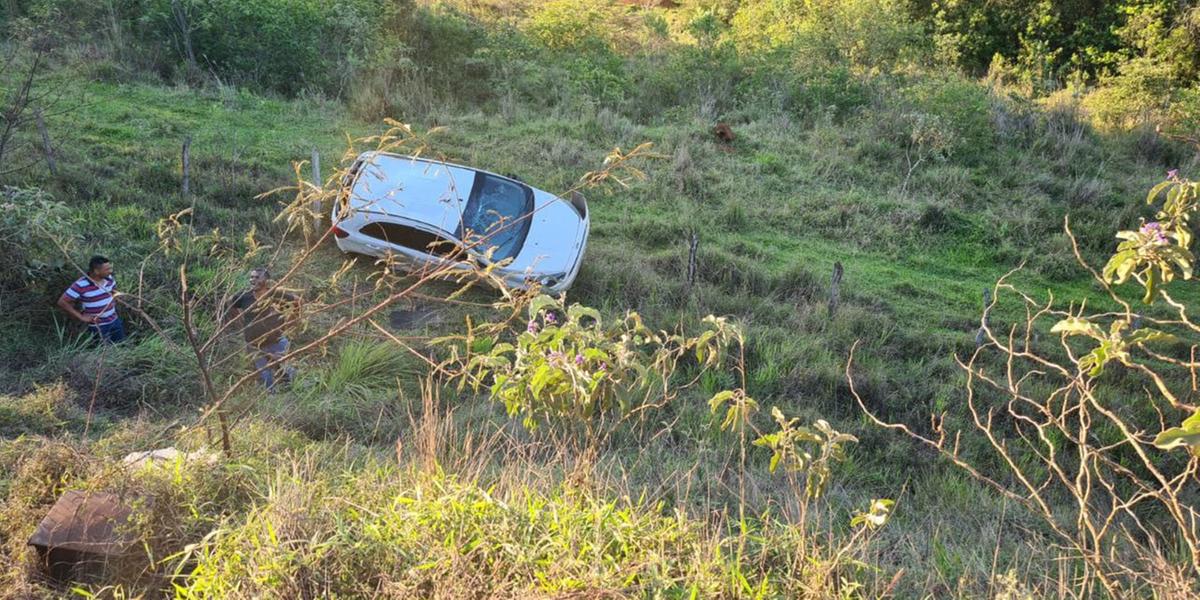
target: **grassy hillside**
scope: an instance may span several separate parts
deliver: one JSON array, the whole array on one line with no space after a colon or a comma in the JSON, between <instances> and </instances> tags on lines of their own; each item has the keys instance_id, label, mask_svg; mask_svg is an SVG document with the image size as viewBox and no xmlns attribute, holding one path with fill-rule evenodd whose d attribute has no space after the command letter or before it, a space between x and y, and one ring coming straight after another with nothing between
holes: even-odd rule
<instances>
[{"instance_id":1,"label":"grassy hillside","mask_svg":"<svg viewBox=\"0 0 1200 600\"><path fill-rule=\"evenodd\" d=\"M67 489L115 490L156 499L136 527L149 561L83 588L101 596L137 593L183 597L935 597L1011 594L1063 595L1078 565L1054 566L1055 552L1039 522L924 449L867 423L845 385L846 359L857 341L856 384L869 405L896 419L923 425L933 413L961 425L964 379L953 358L974 351L984 293L1003 275L1035 296L1112 305L1075 261L1062 227L1068 214L1083 255L1095 264L1113 251L1113 232L1151 213L1140 201L1169 168L1196 169L1200 156L1145 129L1126 131L1100 128L1070 91L1032 99L1001 82L976 80L949 69L876 69L779 62L801 82L786 103L763 98L772 85L721 94L667 81L695 67L727 68L717 54L660 53L683 64L653 71L655 44L684 44L678 34L622 58L623 93L606 97L603 75L561 57L543 81L524 71L533 60L513 48L513 88L449 102L435 83L399 95L386 113L430 134L432 150L453 161L520 176L536 188L565 192L613 150L650 142L660 158L641 163L646 179L587 191L593 228L582 273L567 297L612 317L636 309L653 328L694 330L706 314L726 315L746 331L746 394L810 424L820 418L859 439L833 468L828 494L810 503L799 500L797 478L768 472L769 453L719 429L705 401L737 383L732 370L704 374L640 431L619 431L592 457L551 431L526 431L497 402L441 382L425 386L428 367L369 326L357 327L323 351L300 359L301 384L274 396L249 389L239 396L233 456L132 471L118 467L126 452L167 446L216 452L212 427L191 427L206 403L191 358L168 340L180 330L178 265L157 252L159 219L189 207L198 234L218 229L237 241L253 226L284 266L303 246L275 217L288 197L258 195L293 182L292 164L319 150L326 173L344 156L348 141L386 129L359 96L292 98L181 78L176 85L75 59L56 62L39 85L54 89L60 110L46 118L57 156L57 176L37 161L40 139L32 127L17 133L30 167L5 175L4 185L43 190L64 205L56 234L30 248L23 272L4 279L0 299L7 334L0 343L0 524L3 597L56 596L69 588L39 578L25 542L42 513ZM76 275L73 266L95 251L114 259L122 288L145 299L144 310L171 330L165 337L125 312L134 340L119 348L91 348L50 304ZM475 290L452 304L440 301L453 287L437 283L395 309L432 310L430 322L391 330L428 352L427 340L494 317L495 292ZM376 268L361 260L334 286L327 282L344 258L327 243L289 285L332 302L373 285ZM848 520L877 497L898 500L892 521L879 531L851 527ZM507 31L484 7L478 16L424 17L451 32ZM293 337L301 345L356 309L349 304L313 320ZM181 195L180 150L190 138L192 196ZM845 269L838 312L827 312L833 264ZM234 341L219 374L224 381L245 372ZM698 237L697 285L687 287L688 241ZM716 120L730 124L737 138L727 147L711 134ZM991 316L995 324L1013 321L1021 307L1003 304ZM217 263L198 266L197 281L216 281ZM771 77L770 69L746 69L738 77ZM984 442L964 439L967 453Z\"/></svg>"}]
</instances>

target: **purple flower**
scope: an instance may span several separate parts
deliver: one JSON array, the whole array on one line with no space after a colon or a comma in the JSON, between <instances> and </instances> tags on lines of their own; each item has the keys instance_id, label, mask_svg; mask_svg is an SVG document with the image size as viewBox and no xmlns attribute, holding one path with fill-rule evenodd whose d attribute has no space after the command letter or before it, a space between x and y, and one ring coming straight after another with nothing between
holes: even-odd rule
<instances>
[{"instance_id":1,"label":"purple flower","mask_svg":"<svg viewBox=\"0 0 1200 600\"><path fill-rule=\"evenodd\" d=\"M539 329L538 323L534 320L529 320L527 327L527 331L532 334L536 334Z\"/></svg>"},{"instance_id":2,"label":"purple flower","mask_svg":"<svg viewBox=\"0 0 1200 600\"><path fill-rule=\"evenodd\" d=\"M606 362L602 362L599 368L599 370L603 371L607 370L608 366Z\"/></svg>"},{"instance_id":3,"label":"purple flower","mask_svg":"<svg viewBox=\"0 0 1200 600\"><path fill-rule=\"evenodd\" d=\"M1166 245L1169 241L1160 223L1154 221L1143 224L1139 230L1140 234L1150 237L1153 244L1160 245Z\"/></svg>"},{"instance_id":4,"label":"purple flower","mask_svg":"<svg viewBox=\"0 0 1200 600\"><path fill-rule=\"evenodd\" d=\"M1178 180L1178 169L1172 169L1167 172L1167 178L1172 181Z\"/></svg>"},{"instance_id":5,"label":"purple flower","mask_svg":"<svg viewBox=\"0 0 1200 600\"><path fill-rule=\"evenodd\" d=\"M582 366L584 362L584 358L582 354L577 354L575 358L575 364L578 366Z\"/></svg>"},{"instance_id":6,"label":"purple flower","mask_svg":"<svg viewBox=\"0 0 1200 600\"><path fill-rule=\"evenodd\" d=\"M551 325L556 324L556 318L555 314L551 312L546 312L544 318L546 323Z\"/></svg>"}]
</instances>

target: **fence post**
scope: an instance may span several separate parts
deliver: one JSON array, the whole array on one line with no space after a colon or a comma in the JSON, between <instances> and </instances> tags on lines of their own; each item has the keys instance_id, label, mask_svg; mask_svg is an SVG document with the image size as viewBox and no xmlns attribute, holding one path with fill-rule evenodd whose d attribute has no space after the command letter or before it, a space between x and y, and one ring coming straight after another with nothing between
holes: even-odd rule
<instances>
[{"instance_id":1,"label":"fence post","mask_svg":"<svg viewBox=\"0 0 1200 600\"><path fill-rule=\"evenodd\" d=\"M828 310L831 318L835 315L838 307L840 294L840 284L843 278L844 270L840 261L835 261L832 272L831 281L830 296Z\"/></svg>"},{"instance_id":2,"label":"fence post","mask_svg":"<svg viewBox=\"0 0 1200 600\"><path fill-rule=\"evenodd\" d=\"M320 156L317 149L313 148L311 153L312 182L319 193L323 188L323 181L321 176L320 163ZM323 222L324 216L322 199L322 195L318 193L311 205L312 210L319 215Z\"/></svg>"},{"instance_id":3,"label":"fence post","mask_svg":"<svg viewBox=\"0 0 1200 600\"><path fill-rule=\"evenodd\" d=\"M184 138L182 149L182 194L186 197L190 192L190 183L189 179L190 167L190 150L191 138L190 135Z\"/></svg>"},{"instance_id":4,"label":"fence post","mask_svg":"<svg viewBox=\"0 0 1200 600\"><path fill-rule=\"evenodd\" d=\"M690 237L689 244L689 256L687 270L687 288L689 292L694 287L697 271L698 234L693 230Z\"/></svg>"},{"instance_id":5,"label":"fence post","mask_svg":"<svg viewBox=\"0 0 1200 600\"><path fill-rule=\"evenodd\" d=\"M43 113L40 107L35 110L36 123L42 139L46 159L50 172L52 176L57 176L56 161L54 155L53 150L45 123Z\"/></svg>"}]
</instances>

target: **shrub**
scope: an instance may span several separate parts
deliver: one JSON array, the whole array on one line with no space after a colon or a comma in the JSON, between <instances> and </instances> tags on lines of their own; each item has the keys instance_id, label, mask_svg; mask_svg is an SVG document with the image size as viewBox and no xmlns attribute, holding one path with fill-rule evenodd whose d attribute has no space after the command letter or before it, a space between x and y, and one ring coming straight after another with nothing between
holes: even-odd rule
<instances>
[{"instance_id":1,"label":"shrub","mask_svg":"<svg viewBox=\"0 0 1200 600\"><path fill-rule=\"evenodd\" d=\"M800 63L844 63L868 71L887 71L923 55L920 27L905 12L901 3L891 0L810 1L790 0L759 0L742 3L731 23L731 35L741 48L758 51L775 48L787 48Z\"/></svg>"},{"instance_id":2,"label":"shrub","mask_svg":"<svg viewBox=\"0 0 1200 600\"><path fill-rule=\"evenodd\" d=\"M839 63L788 61L785 53L781 51L753 63L752 75L744 79L738 87L738 98L750 106L763 106L765 99L767 109L783 110L801 117L815 119L827 116L841 120L870 103L875 87L872 78L857 74L848 64Z\"/></svg>"},{"instance_id":3,"label":"shrub","mask_svg":"<svg viewBox=\"0 0 1200 600\"><path fill-rule=\"evenodd\" d=\"M65 204L54 200L50 194L35 188L4 187L0 192L0 253L18 268L15 272L7 271L3 277L15 277L20 281L26 281L43 276L47 270L65 267L65 257L61 249L71 250L78 233L73 213Z\"/></svg>"},{"instance_id":4,"label":"shrub","mask_svg":"<svg viewBox=\"0 0 1200 600\"><path fill-rule=\"evenodd\" d=\"M357 434L361 440L376 435L386 435L394 433L398 411L396 390L401 383L419 378L418 369L409 362L409 356L392 344L355 340L331 352L333 362L308 368L303 365L290 394L272 396L261 402L264 410L279 417L282 421L314 438L334 437L349 433Z\"/></svg>"},{"instance_id":5,"label":"shrub","mask_svg":"<svg viewBox=\"0 0 1200 600\"><path fill-rule=\"evenodd\" d=\"M1178 83L1168 66L1145 58L1137 58L1123 64L1115 76L1103 79L1099 87L1085 98L1084 105L1099 124L1112 128L1128 128L1164 115L1174 96Z\"/></svg>"},{"instance_id":6,"label":"shrub","mask_svg":"<svg viewBox=\"0 0 1200 600\"><path fill-rule=\"evenodd\" d=\"M550 52L542 55L543 59L565 70L569 81L575 93L584 95L605 103L615 103L623 98L629 86L623 58L615 51L616 40L611 32L616 13L604 4L574 0L555 0L540 7L527 21L525 28L532 39Z\"/></svg>"},{"instance_id":7,"label":"shrub","mask_svg":"<svg viewBox=\"0 0 1200 600\"><path fill-rule=\"evenodd\" d=\"M542 5L529 19L527 27L531 35L545 47L555 50L569 50L573 52L597 52L611 49L606 26L613 16L613 12L603 3L574 0L553 0Z\"/></svg>"},{"instance_id":8,"label":"shrub","mask_svg":"<svg viewBox=\"0 0 1200 600\"><path fill-rule=\"evenodd\" d=\"M195 60L201 68L214 70L221 77L259 85L290 94L308 89L338 93L346 75L337 71L352 68L367 55L376 38L378 11L369 3L356 0L158 0L148 5L141 21L160 42L175 49L180 61Z\"/></svg>"},{"instance_id":9,"label":"shrub","mask_svg":"<svg viewBox=\"0 0 1200 600\"><path fill-rule=\"evenodd\" d=\"M1195 521L1197 497L1177 483L1192 480L1200 458L1200 410L1187 402L1188 347L1195 348L1197 327L1187 316L1187 305L1166 290L1174 281L1191 279L1194 265L1192 216L1200 210L1200 185L1172 172L1147 195L1148 204L1163 200L1153 222L1142 221L1137 229L1117 232L1121 241L1101 272L1079 259L1120 310L1089 313L1086 308L1056 309L1053 302L1036 299L1001 280L994 289L997 296L1015 297L1025 310L1025 318L993 330L985 319L978 338L980 347L958 365L968 373L965 407L970 418L947 427L941 420L934 437L925 437L901 423L883 421L858 397L860 407L875 423L903 431L1034 514L1073 560L1079 561L1084 570L1073 593L1088 595L1102 592L1113 597L1152 595L1191 597L1196 593L1196 574L1200 572L1200 530ZM1144 291L1141 309L1119 296L1114 288L1129 281ZM1135 403L1121 400L1133 385L1145 386L1147 396ZM988 444L961 450L958 441L971 439L967 431ZM1163 314L1149 306L1162 299L1175 309ZM1110 497L1111 503L1089 502L1098 492ZM856 383L846 367L852 394Z\"/></svg>"},{"instance_id":10,"label":"shrub","mask_svg":"<svg viewBox=\"0 0 1200 600\"><path fill-rule=\"evenodd\" d=\"M924 78L904 90L904 96L915 110L928 114L943 125L951 141L947 145L947 151L968 164L976 163L989 154L994 144L994 131L991 114L991 100L987 89L973 81L957 77Z\"/></svg>"},{"instance_id":11,"label":"shrub","mask_svg":"<svg viewBox=\"0 0 1200 600\"><path fill-rule=\"evenodd\" d=\"M520 329L507 322L485 324L462 335L437 340L452 352L442 369L456 374L462 388L469 385L476 391L486 386L492 398L503 403L510 416L521 416L526 427L532 429L547 423L571 429L582 428L590 437L603 433L602 423L615 416L618 420L633 411L669 401L674 394L667 386L682 358L693 355L705 368L719 365L726 347L741 337L739 329L712 315L704 319L705 330L695 337L650 331L637 313L630 311L622 319L606 324L599 311L577 304L568 305L543 294L533 299L513 301L513 314L526 309L529 321Z\"/></svg>"}]
</instances>

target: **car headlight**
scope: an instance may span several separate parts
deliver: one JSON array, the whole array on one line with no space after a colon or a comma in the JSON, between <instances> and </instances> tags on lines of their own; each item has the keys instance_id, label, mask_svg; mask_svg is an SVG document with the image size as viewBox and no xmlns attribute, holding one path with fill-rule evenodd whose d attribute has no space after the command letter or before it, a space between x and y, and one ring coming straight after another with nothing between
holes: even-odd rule
<instances>
[{"instance_id":1,"label":"car headlight","mask_svg":"<svg viewBox=\"0 0 1200 600\"><path fill-rule=\"evenodd\" d=\"M554 274L541 276L538 280L542 287L552 288L558 284L566 275L566 273L558 273Z\"/></svg>"}]
</instances>

